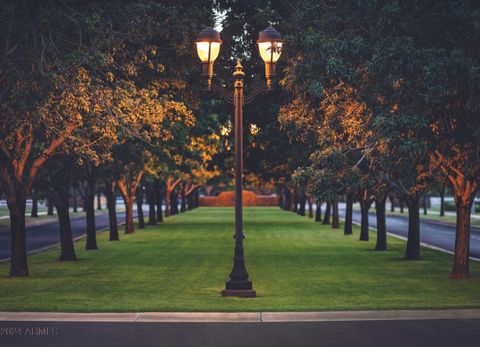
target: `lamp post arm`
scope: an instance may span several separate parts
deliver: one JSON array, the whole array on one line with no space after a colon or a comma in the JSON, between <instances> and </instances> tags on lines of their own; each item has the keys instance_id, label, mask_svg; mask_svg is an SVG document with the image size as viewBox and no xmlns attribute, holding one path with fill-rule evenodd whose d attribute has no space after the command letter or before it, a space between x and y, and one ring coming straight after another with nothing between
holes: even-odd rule
<instances>
[{"instance_id":1,"label":"lamp post arm","mask_svg":"<svg viewBox=\"0 0 480 347\"><path fill-rule=\"evenodd\" d=\"M234 98L232 93L223 86L211 84L211 90L216 93L220 95L223 99L225 101L230 104L234 104Z\"/></svg>"},{"instance_id":2,"label":"lamp post arm","mask_svg":"<svg viewBox=\"0 0 480 347\"><path fill-rule=\"evenodd\" d=\"M244 104L248 104L252 102L255 98L257 96L263 94L269 90L267 86L267 85L263 83L258 86L254 88L246 95L244 100Z\"/></svg>"},{"instance_id":3,"label":"lamp post arm","mask_svg":"<svg viewBox=\"0 0 480 347\"><path fill-rule=\"evenodd\" d=\"M211 87L211 91L221 96L223 100L230 104L234 104L234 98L232 93L226 88L224 86L212 84ZM269 90L266 84L262 83L254 88L245 96L244 100L244 104L250 104L257 96L269 91Z\"/></svg>"}]
</instances>

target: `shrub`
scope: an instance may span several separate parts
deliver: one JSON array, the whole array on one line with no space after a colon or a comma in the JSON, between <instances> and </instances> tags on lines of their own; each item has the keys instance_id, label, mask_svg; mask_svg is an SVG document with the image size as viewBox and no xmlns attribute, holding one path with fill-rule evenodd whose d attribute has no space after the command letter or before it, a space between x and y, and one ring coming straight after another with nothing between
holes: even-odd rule
<instances>
[{"instance_id":1,"label":"shrub","mask_svg":"<svg viewBox=\"0 0 480 347\"><path fill-rule=\"evenodd\" d=\"M445 211L456 211L455 203L452 201L445 201Z\"/></svg>"}]
</instances>

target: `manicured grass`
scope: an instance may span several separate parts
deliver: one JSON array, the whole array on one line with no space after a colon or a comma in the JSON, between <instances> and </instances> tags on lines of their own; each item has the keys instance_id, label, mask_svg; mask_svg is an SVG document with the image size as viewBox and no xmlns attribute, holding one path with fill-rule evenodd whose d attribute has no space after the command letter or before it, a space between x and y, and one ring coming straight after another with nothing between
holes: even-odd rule
<instances>
[{"instance_id":1,"label":"manicured grass","mask_svg":"<svg viewBox=\"0 0 480 347\"><path fill-rule=\"evenodd\" d=\"M137 231L135 235L121 235L120 242L109 242L107 233L98 234L99 251L84 251L84 240L76 244L79 261L68 263L57 262L58 248L29 257L31 278L7 278L8 264L0 264L0 310L18 311L272 311L354 310L373 309L480 307L480 264L472 263L472 280L452 281L448 277L452 261L452 256L423 248L423 261L406 261L402 259L405 246L404 241L389 238L389 250L385 252L374 252L374 233L370 242L358 242L358 228L353 236L344 236L342 229L336 230L315 223L310 219L274 208L245 208L246 256L247 267L258 295L255 299L223 298L220 294L231 267L233 251L233 208L200 208L168 219L161 225Z\"/></svg>"}]
</instances>

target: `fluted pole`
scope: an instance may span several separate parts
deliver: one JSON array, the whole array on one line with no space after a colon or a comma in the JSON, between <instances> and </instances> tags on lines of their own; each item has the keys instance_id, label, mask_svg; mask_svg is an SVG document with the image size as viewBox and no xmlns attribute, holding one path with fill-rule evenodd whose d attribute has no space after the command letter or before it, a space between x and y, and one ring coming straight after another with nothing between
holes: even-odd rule
<instances>
[{"instance_id":1,"label":"fluted pole","mask_svg":"<svg viewBox=\"0 0 480 347\"><path fill-rule=\"evenodd\" d=\"M244 74L240 59L238 59L233 76L235 80L234 89L234 96L235 118L234 122L235 132L235 244L233 268L230 274L230 279L226 283L226 289L222 291L222 296L255 297L256 293L253 289L252 283L249 278L245 265L243 243L244 236L243 231L243 211L242 202L243 180L242 176L243 172L243 107L244 101L243 82Z\"/></svg>"}]
</instances>

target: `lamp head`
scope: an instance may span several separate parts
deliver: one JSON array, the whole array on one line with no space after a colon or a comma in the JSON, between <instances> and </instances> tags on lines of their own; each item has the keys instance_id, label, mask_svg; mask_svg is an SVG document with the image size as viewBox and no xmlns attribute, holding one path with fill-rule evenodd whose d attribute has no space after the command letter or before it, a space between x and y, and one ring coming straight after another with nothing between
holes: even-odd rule
<instances>
[{"instance_id":1,"label":"lamp head","mask_svg":"<svg viewBox=\"0 0 480 347\"><path fill-rule=\"evenodd\" d=\"M280 58L283 41L279 32L272 27L268 27L263 31L259 33L259 38L257 42L259 48L259 52L263 60L267 63L274 63Z\"/></svg>"},{"instance_id":2,"label":"lamp head","mask_svg":"<svg viewBox=\"0 0 480 347\"><path fill-rule=\"evenodd\" d=\"M207 63L214 62L217 57L218 57L219 53L220 46L222 42L220 35L217 31L210 27L206 27L199 33L196 41L197 51L199 57L202 62Z\"/></svg>"},{"instance_id":3,"label":"lamp head","mask_svg":"<svg viewBox=\"0 0 480 347\"><path fill-rule=\"evenodd\" d=\"M267 87L270 91L272 88L271 78L276 75L276 63L280 57L282 49L283 41L279 32L270 26L263 31L259 33L259 37L257 41L259 52L261 57L265 63L265 67L267 83Z\"/></svg>"},{"instance_id":4,"label":"lamp head","mask_svg":"<svg viewBox=\"0 0 480 347\"><path fill-rule=\"evenodd\" d=\"M222 41L218 32L211 27L206 27L199 33L195 42L196 43L197 53L202 63L202 75L207 81L207 89L211 90L211 85L213 74L213 64L216 58L218 57L220 48Z\"/></svg>"}]
</instances>

